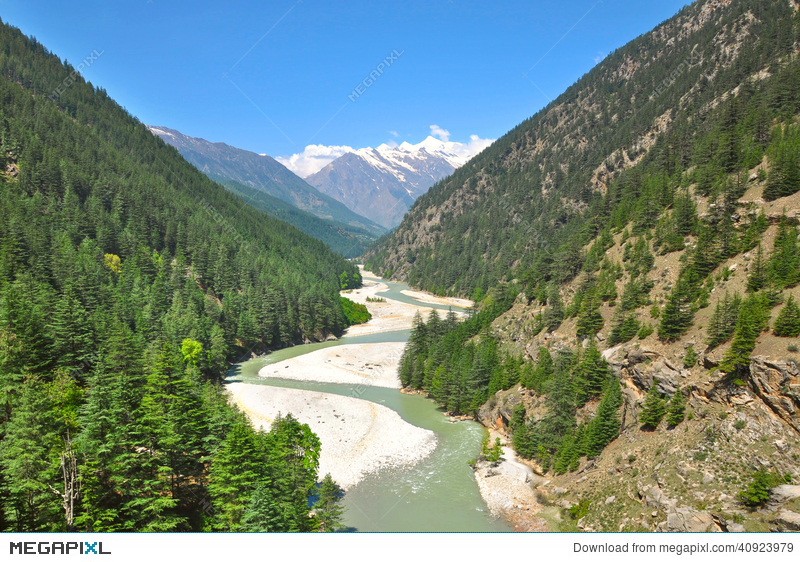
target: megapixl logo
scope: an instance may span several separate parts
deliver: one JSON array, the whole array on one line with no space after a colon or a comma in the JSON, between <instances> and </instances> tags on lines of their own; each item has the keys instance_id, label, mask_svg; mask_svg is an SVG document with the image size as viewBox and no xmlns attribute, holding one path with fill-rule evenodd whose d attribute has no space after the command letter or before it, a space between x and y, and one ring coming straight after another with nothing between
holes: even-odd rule
<instances>
[{"instance_id":1,"label":"megapixl logo","mask_svg":"<svg viewBox=\"0 0 800 562\"><path fill-rule=\"evenodd\" d=\"M21 542L10 542L10 554L106 554L111 554L111 551L105 551L102 542L91 542L87 541L77 542L51 542L47 541L33 542Z\"/></svg>"}]
</instances>

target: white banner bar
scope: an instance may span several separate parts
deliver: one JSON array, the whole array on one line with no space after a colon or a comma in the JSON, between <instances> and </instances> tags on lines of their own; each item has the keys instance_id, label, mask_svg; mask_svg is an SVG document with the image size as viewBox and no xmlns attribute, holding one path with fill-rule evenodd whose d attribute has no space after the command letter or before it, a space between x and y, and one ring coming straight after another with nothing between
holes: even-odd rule
<instances>
[{"instance_id":1,"label":"white banner bar","mask_svg":"<svg viewBox=\"0 0 800 562\"><path fill-rule=\"evenodd\" d=\"M675 561L689 558L730 562L737 560L797 560L800 547L793 534L566 534L550 533L468 534L345 534L102 534L8 533L3 535L1 560L36 557L49 559L74 556L99 556L104 560L142 562L201 560L245 562L251 560L264 562L274 560L297 562L319 562L323 560L344 560L348 562L419 562L423 560L450 561L467 560L488 561L515 560L559 562L573 560L598 562L630 560Z\"/></svg>"}]
</instances>

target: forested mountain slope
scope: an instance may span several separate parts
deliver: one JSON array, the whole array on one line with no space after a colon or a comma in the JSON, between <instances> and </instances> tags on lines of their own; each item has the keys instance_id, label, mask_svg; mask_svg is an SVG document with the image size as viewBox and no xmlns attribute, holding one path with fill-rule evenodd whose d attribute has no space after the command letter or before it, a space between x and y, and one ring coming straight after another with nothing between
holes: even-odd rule
<instances>
[{"instance_id":1,"label":"forested mountain slope","mask_svg":"<svg viewBox=\"0 0 800 562\"><path fill-rule=\"evenodd\" d=\"M710 0L696 2L653 30L615 51L540 112L518 126L418 199L399 227L364 257L373 270L439 293L469 295L515 277L540 276L561 281L571 278L581 266L577 251L620 214L630 214L638 224L645 224L667 207L684 171L693 170L706 191L724 174L760 156L774 111L794 114L798 101L792 85L796 83L797 3L786 1ZM773 87L764 90L768 76ZM750 137L742 139L745 127Z\"/></svg>"},{"instance_id":2,"label":"forested mountain slope","mask_svg":"<svg viewBox=\"0 0 800 562\"><path fill-rule=\"evenodd\" d=\"M664 129L633 147L622 144L601 149L616 158L587 162L588 176L569 158L595 150L563 145L586 126L584 118L563 126L571 111L549 108L531 121L539 128L511 132L518 145L501 138L487 152L507 144L494 162L484 162L479 177L458 184L458 173L430 191L412 211L420 223L405 222L369 259L443 292L469 290L480 300L474 315L461 324L434 317L418 320L400 363L402 384L428 394L454 414L469 414L504 435L517 452L548 479L539 499L562 508L550 524L563 529L603 530L734 531L797 530L800 519L800 388L799 353L800 321L800 22L797 3L699 2L609 58L628 53L627 74L611 85L607 68L592 71L610 100L655 61L665 61L665 73L651 74L651 89L676 69L666 61L671 48L703 53L699 71L689 64L659 96L670 96L674 105L658 109ZM557 148L571 167L550 189L526 180L545 168ZM604 138L627 138L645 107L622 122L626 103L619 103ZM518 517L536 513L543 505L510 508ZM531 151L522 149L548 126L554 127ZM468 262L482 269L482 276L469 280ZM479 460L477 470L492 471L490 461ZM503 275L497 264L516 267ZM594 91L585 78L576 85Z\"/></svg>"},{"instance_id":3,"label":"forested mountain slope","mask_svg":"<svg viewBox=\"0 0 800 562\"><path fill-rule=\"evenodd\" d=\"M204 139L191 137L184 135L178 131L164 127L148 126L151 132L178 149L182 155L204 173L223 177L273 196L321 218L343 223L368 230L374 234L380 235L385 229L366 218L355 213L335 199L320 192L270 156L258 154L221 143L212 143Z\"/></svg>"},{"instance_id":4,"label":"forested mountain slope","mask_svg":"<svg viewBox=\"0 0 800 562\"><path fill-rule=\"evenodd\" d=\"M99 89L85 82L71 67L17 29L0 24L0 386L2 397L0 430L0 529L27 531L311 530L316 524L308 505L317 477L319 442L310 430L289 417L277 421L270 433L256 433L242 414L230 408L218 385L232 361L247 352L328 336L348 324L338 291L361 283L357 269L319 241L282 222L266 217L202 174Z\"/></svg>"},{"instance_id":5,"label":"forested mountain slope","mask_svg":"<svg viewBox=\"0 0 800 562\"><path fill-rule=\"evenodd\" d=\"M325 243L335 252L347 258L351 258L361 255L371 242L375 242L376 236L365 229L358 227L320 218L268 194L263 191L243 185L227 178L209 173L209 177L222 185L229 191L240 197L246 202L267 215L290 224L307 234Z\"/></svg>"}]
</instances>

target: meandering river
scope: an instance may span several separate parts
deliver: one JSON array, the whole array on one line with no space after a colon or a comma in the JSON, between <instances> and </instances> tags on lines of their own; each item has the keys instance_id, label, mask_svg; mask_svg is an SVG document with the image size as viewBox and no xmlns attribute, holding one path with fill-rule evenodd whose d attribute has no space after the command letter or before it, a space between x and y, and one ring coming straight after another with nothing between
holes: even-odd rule
<instances>
[{"instance_id":1,"label":"meandering river","mask_svg":"<svg viewBox=\"0 0 800 562\"><path fill-rule=\"evenodd\" d=\"M421 396L404 394L395 389L363 386L359 388L359 398L377 403L396 411L404 420L416 426L435 431L439 443L433 453L412 467L382 471L368 477L348 491L343 499L345 524L353 531L370 532L444 532L448 531L477 532L511 531L506 524L490 515L480 495L468 462L478 455L483 428L475 422L451 422L434 402ZM234 366L229 374L228 381L309 390L352 396L353 385L307 382L258 377L258 372L262 367L328 347L344 345L407 341L410 331L404 330L351 337L345 336L336 341L302 345L276 351L263 358L254 359ZM409 288L405 284L376 279L390 288L380 293L381 297L425 308L448 310L449 306L422 302L401 292Z\"/></svg>"}]
</instances>

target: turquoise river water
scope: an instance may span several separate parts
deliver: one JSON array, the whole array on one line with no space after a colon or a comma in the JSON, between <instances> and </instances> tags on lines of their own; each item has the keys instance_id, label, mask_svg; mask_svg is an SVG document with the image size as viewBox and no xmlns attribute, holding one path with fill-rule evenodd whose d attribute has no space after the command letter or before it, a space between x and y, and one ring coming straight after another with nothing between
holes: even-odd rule
<instances>
[{"instance_id":1,"label":"turquoise river water","mask_svg":"<svg viewBox=\"0 0 800 562\"><path fill-rule=\"evenodd\" d=\"M372 387L359 387L360 398L383 405L395 411L408 423L436 432L438 441L437 448L433 453L412 467L384 471L368 477L348 491L343 500L346 524L352 531L369 532L494 532L511 531L506 524L490 515L480 495L468 462L477 456L483 429L479 424L472 422L452 422L433 401L421 396L404 394L395 389ZM310 390L350 396L353 391L352 385L306 382L258 377L258 371L264 366L324 348L348 344L392 342L406 342L409 336L409 330L343 338L336 341L302 345L276 351L265 357L251 360L234 366L229 374L228 381ZM408 285L380 280L390 287L379 296L423 307L447 310L448 306L424 303L401 293Z\"/></svg>"}]
</instances>

